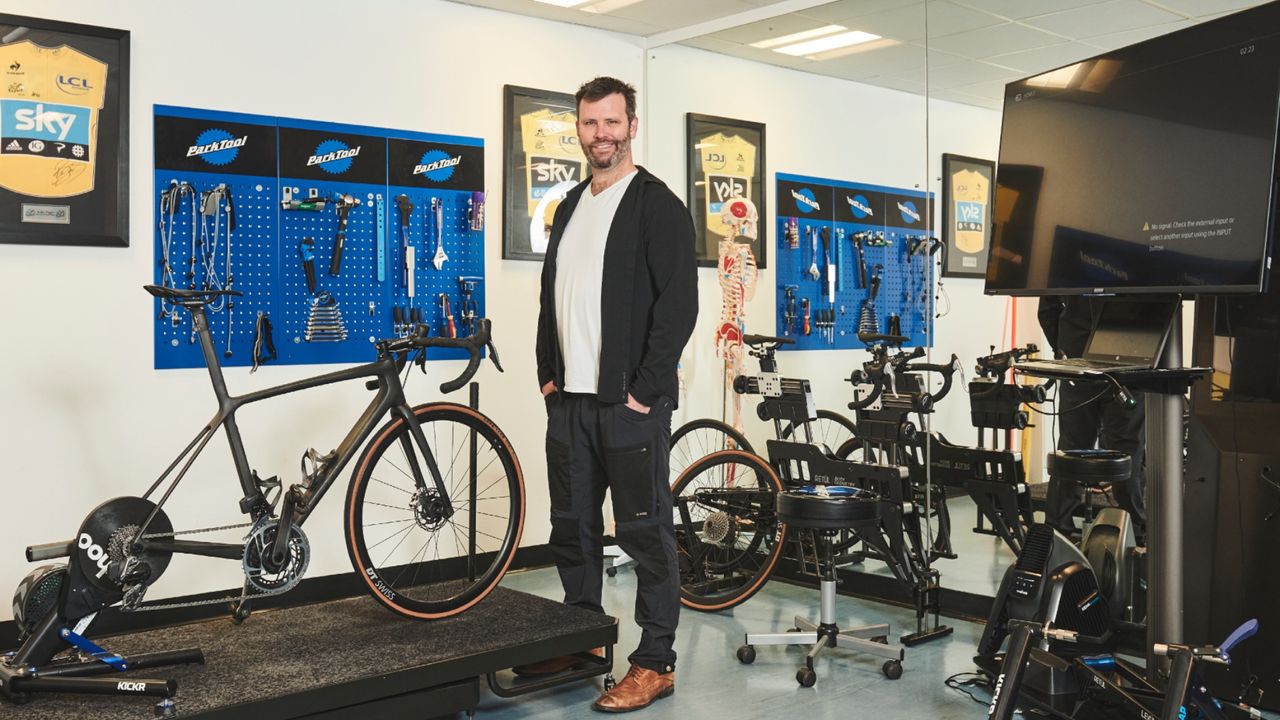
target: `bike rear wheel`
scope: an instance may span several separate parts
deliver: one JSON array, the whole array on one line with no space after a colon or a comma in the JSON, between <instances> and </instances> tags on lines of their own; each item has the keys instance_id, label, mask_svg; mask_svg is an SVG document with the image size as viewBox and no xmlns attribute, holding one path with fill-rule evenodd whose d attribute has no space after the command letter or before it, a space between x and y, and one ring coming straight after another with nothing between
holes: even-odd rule
<instances>
[{"instance_id":1,"label":"bike rear wheel","mask_svg":"<svg viewBox=\"0 0 1280 720\"><path fill-rule=\"evenodd\" d=\"M514 557L522 531L525 503L521 469L509 442L493 422L474 409L450 403L436 403L416 407L413 411L439 469L450 502L446 504L435 489L425 458L402 417L387 423L367 445L353 474L346 505L345 532L350 559L369 592L384 606L402 616L419 619L438 619L458 614L482 600L499 583ZM415 468L426 483L422 488L415 481Z\"/></svg>"},{"instance_id":2,"label":"bike rear wheel","mask_svg":"<svg viewBox=\"0 0 1280 720\"><path fill-rule=\"evenodd\" d=\"M744 435L725 422L709 418L700 418L683 424L672 433L670 447L669 460L670 478L673 485L686 469L696 461L710 454L724 450L742 450L754 454L754 450Z\"/></svg>"},{"instance_id":3,"label":"bike rear wheel","mask_svg":"<svg viewBox=\"0 0 1280 720\"><path fill-rule=\"evenodd\" d=\"M673 485L674 517L681 582L681 603L687 607L702 611L717 611L736 606L753 596L769 579L785 544L786 528L775 520L775 500L783 485L768 463L757 455L739 450L725 450L696 460Z\"/></svg>"}]
</instances>

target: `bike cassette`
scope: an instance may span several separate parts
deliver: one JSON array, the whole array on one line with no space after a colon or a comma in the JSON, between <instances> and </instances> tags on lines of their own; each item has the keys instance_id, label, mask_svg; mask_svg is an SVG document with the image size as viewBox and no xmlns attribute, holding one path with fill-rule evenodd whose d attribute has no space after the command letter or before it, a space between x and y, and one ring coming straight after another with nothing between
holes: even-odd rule
<instances>
[{"instance_id":1,"label":"bike cassette","mask_svg":"<svg viewBox=\"0 0 1280 720\"><path fill-rule=\"evenodd\" d=\"M172 552L148 550L144 541L137 548L132 545L144 523L146 535L167 535L173 532L172 524L163 510L148 500L137 497L120 497L105 502L90 513L83 523L77 537L71 565L89 584L101 591L112 594L121 592L124 584L154 583L168 566Z\"/></svg>"},{"instance_id":2,"label":"bike cassette","mask_svg":"<svg viewBox=\"0 0 1280 720\"><path fill-rule=\"evenodd\" d=\"M247 585L264 594L278 594L290 590L301 580L308 566L310 554L309 542L299 526L290 526L284 561L277 565L272 559L272 552L278 529L278 519L264 516L255 525L247 537L242 562Z\"/></svg>"},{"instance_id":3,"label":"bike cassette","mask_svg":"<svg viewBox=\"0 0 1280 720\"><path fill-rule=\"evenodd\" d=\"M706 543L721 547L730 547L736 542L738 521L728 513L720 511L710 513L705 519L703 526L703 538Z\"/></svg>"}]
</instances>

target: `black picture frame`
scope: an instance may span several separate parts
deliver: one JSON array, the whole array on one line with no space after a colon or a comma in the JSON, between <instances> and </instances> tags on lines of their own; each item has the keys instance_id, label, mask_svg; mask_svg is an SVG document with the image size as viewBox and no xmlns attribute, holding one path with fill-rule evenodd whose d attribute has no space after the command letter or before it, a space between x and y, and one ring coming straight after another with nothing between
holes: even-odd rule
<instances>
[{"instance_id":1,"label":"black picture frame","mask_svg":"<svg viewBox=\"0 0 1280 720\"><path fill-rule=\"evenodd\" d=\"M723 236L714 232L708 225L717 224L718 213L711 215L712 201L716 199L713 193L709 200L708 183L715 182L711 173L722 168L704 168L703 153L706 140L718 134L737 137L754 151L754 158L724 157L726 175L720 175L725 188L733 187L728 184L745 176L728 174L739 170L732 164L740 161L750 166L748 179L749 186L745 195L756 207L758 213L757 236L751 243L758 268L767 269L769 256L767 209L764 183L765 173L766 131L764 123L693 113L686 113L686 161L687 203L694 220L697 248L696 256L699 266L715 266L718 261L718 245ZM712 192L725 192L712 188Z\"/></svg>"},{"instance_id":2,"label":"black picture frame","mask_svg":"<svg viewBox=\"0 0 1280 720\"><path fill-rule=\"evenodd\" d=\"M576 132L576 105L572 94L504 84L503 189L503 259L541 262L545 255L545 241L557 200L543 200L585 179L586 162L578 143ZM532 226L539 207L542 211L544 235L541 241L533 235Z\"/></svg>"},{"instance_id":3,"label":"black picture frame","mask_svg":"<svg viewBox=\"0 0 1280 720\"><path fill-rule=\"evenodd\" d=\"M952 154L942 154L942 236L944 255L942 265L942 277L971 278L985 278L988 259L993 239L993 211L995 192L995 163L989 160Z\"/></svg>"},{"instance_id":4,"label":"black picture frame","mask_svg":"<svg viewBox=\"0 0 1280 720\"><path fill-rule=\"evenodd\" d=\"M0 46L0 105L10 106L0 113L30 136L8 137L0 148L0 243L38 245L128 247L130 31L7 14L0 14L0 36L9 40ZM64 65L42 78L27 74L19 57L40 50L49 50L53 58L40 58L48 66ZM69 123L55 127L40 122L52 111ZM93 86L101 78L103 85L99 94ZM49 105L62 106L63 110L50 110Z\"/></svg>"}]
</instances>

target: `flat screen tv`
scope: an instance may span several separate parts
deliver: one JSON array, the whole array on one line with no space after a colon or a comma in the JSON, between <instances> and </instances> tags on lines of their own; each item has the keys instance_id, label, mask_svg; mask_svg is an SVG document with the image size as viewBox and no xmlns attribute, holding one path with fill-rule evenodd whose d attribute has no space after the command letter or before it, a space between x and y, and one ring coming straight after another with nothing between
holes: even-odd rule
<instances>
[{"instance_id":1,"label":"flat screen tv","mask_svg":"<svg viewBox=\"0 0 1280 720\"><path fill-rule=\"evenodd\" d=\"M995 232L986 275L986 293L1017 295L1163 293L1255 293L1265 291L1276 219L1277 122L1280 115L1280 3L1270 3L1009 84L1006 88L993 213Z\"/></svg>"}]
</instances>

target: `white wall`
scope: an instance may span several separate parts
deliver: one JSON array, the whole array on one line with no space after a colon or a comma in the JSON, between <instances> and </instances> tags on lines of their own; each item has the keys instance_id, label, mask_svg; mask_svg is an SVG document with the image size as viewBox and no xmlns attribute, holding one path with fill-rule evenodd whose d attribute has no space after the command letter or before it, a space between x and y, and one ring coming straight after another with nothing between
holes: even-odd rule
<instances>
[{"instance_id":1,"label":"white wall","mask_svg":"<svg viewBox=\"0 0 1280 720\"><path fill-rule=\"evenodd\" d=\"M152 370L152 303L139 287L153 278L151 115L155 103L477 136L486 140L488 309L508 372L500 376L488 365L481 371L482 407L505 429L521 457L529 500L524 545L545 543L549 530L543 447L543 415L532 361L539 264L501 260L501 86L512 84L571 92L590 75L612 74L642 87L641 112L647 127L636 147L639 159L684 196L684 113L691 111L762 121L768 126L769 227L774 227L773 173L790 172L905 187L933 187L942 152L995 157L999 114L944 102L930 104L928 150L923 97L751 63L679 46L651 51L647 75L640 39L432 0L382 0L353 7L337 0L313 0L304 11L278 3L229 0L220 5L218 30L208 30L184 3L100 3L89 0L11 0L5 12L131 29L131 245L127 250L0 246L0 325L5 339L0 361L0 447L6 531L0 540L0 591L13 586L28 569L21 552L26 545L70 538L90 508L109 497L140 494L214 412L204 370ZM309 445L325 451L335 446L369 396L358 383L349 388L321 390L251 408L239 418L253 465L262 474L297 480L298 458ZM166 509L178 529L239 523L237 483L220 436ZM937 323L936 359L957 351L968 365L991 344L1001 345L1004 300L982 298L980 280L948 280L951 313ZM711 336L721 300L712 270L700 271L700 323L684 359L689 395L675 421L719 413L722 390ZM782 371L813 380L820 407L842 408L851 396L844 379L866 354L849 351L786 354ZM237 569L227 562L182 557L152 591L150 599L237 586ZM350 570L340 536L340 487L306 525L313 550L311 577ZM226 371L233 392L249 391L312 374L320 367L266 367L253 376L241 368ZM748 313L750 331L772 333L775 292L772 271L767 271ZM957 396L944 404L937 424L962 440L970 437L967 401ZM437 383L459 369L451 364L410 380L411 400L435 400ZM750 433L762 441L766 429L755 422Z\"/></svg>"}]
</instances>

